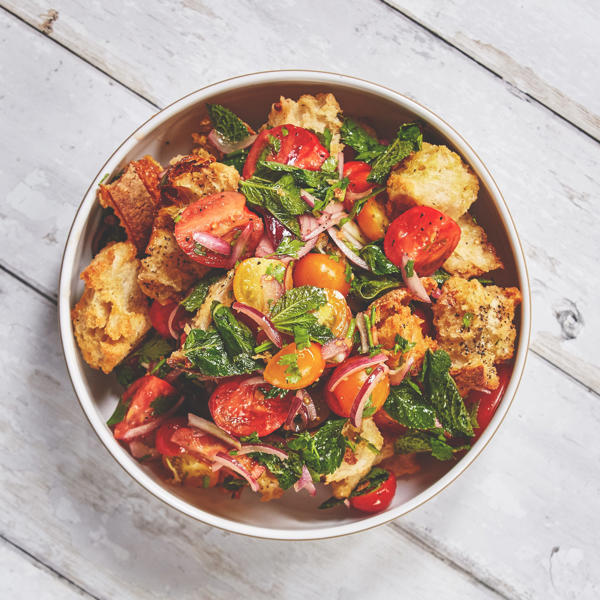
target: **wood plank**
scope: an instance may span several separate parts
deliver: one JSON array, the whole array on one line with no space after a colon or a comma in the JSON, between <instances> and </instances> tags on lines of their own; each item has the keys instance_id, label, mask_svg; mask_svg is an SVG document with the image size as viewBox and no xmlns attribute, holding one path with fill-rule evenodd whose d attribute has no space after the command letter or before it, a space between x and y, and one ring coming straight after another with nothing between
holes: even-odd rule
<instances>
[{"instance_id":1,"label":"wood plank","mask_svg":"<svg viewBox=\"0 0 600 600\"><path fill-rule=\"evenodd\" d=\"M404 14L440 36L497 74L505 81L523 91L585 131L596 139L600 139L600 100L597 77L600 67L600 50L598 34L600 30L600 4L589 0L562 2L508 0L500 4L488 2L466 2L462 0L452 0L441 3L434 0L384 0Z\"/></svg>"},{"instance_id":2,"label":"wood plank","mask_svg":"<svg viewBox=\"0 0 600 600\"><path fill-rule=\"evenodd\" d=\"M443 594L450 599L499 597L476 578L433 556L427 549L389 527L372 530L360 536L319 542L295 543L256 540L229 534L192 520L167 507L132 481L110 456L95 437L75 399L66 374L56 326L55 307L10 276L0 272L0 304L9 341L2 348L6 417L0 431L0 445L12 451L0 453L2 528L19 545L96 596L104 598L156 598L175 597L183 600L201 597L260 597L266 592L281 598L336 597L358 598L368 587L372 597L385 597L390 590L406 586L420 598ZM6 315L27 314L27 319L7 320ZM390 568L381 571L380 564L390 564Z\"/></svg>"},{"instance_id":3,"label":"wood plank","mask_svg":"<svg viewBox=\"0 0 600 600\"><path fill-rule=\"evenodd\" d=\"M528 258L534 298L533 349L594 390L600 391L600 371L595 332L600 330L600 312L594 308L600 292L600 278L588 276L596 271L596 256L600 255L599 216L592 206L600 178L600 147L557 117L535 104L390 8L373 0L367 11L355 4L319 3L298 15L293 4L282 5L274 16L266 9L240 2L221 5L217 16L206 1L190 0L176 12L158 2L124 4L119 20L107 9L74 0L55 2L59 14L51 34L59 41L152 100L163 104L192 89L233 74L285 65L306 65L355 74L380 82L421 100L456 126L474 146L492 170L513 212ZM24 70L14 61L0 75L8 92L2 103L12 135L4 137L6 162L0 189L7 200L0 225L6 238L3 254L4 263L48 291L54 290L61 248L77 201L106 153L136 121L141 123L151 110L141 100L107 82L59 48L49 49L42 39L4 15L4 50L18 55L33 54L37 59ZM26 91L44 80L48 118L40 132L29 117L38 110ZM10 2L3 3L39 28L46 6L37 0ZM344 47L346 39L354 39L357 47L352 59L334 49ZM211 55L211 60L175 60L184 39L187 57ZM222 53L234 38L240 46L234 57ZM345 17L332 30L328 24L341 10ZM320 45L306 43L305 32L311 30ZM265 41L263 46L253 43L256 35ZM277 59L266 49L277 47ZM66 137L68 141L57 145L55 141ZM61 60L66 66L54 71ZM226 21L227 28L216 25Z\"/></svg>"}]
</instances>

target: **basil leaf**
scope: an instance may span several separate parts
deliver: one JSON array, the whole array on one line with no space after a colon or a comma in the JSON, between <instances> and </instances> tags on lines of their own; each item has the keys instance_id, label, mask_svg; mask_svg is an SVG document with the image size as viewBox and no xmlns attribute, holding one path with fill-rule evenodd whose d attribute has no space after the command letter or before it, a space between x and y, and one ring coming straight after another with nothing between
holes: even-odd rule
<instances>
[{"instance_id":1,"label":"basil leaf","mask_svg":"<svg viewBox=\"0 0 600 600\"><path fill-rule=\"evenodd\" d=\"M399 385L390 387L390 392L384 406L385 411L395 420L402 425L411 429L430 429L435 427L435 413L429 404L423 397L418 387L406 380Z\"/></svg>"},{"instance_id":2,"label":"basil leaf","mask_svg":"<svg viewBox=\"0 0 600 600\"><path fill-rule=\"evenodd\" d=\"M237 142L242 140L248 137L249 131L246 125L235 113L221 105L217 104L207 104L208 113L214 127L219 134L228 141Z\"/></svg>"}]
</instances>

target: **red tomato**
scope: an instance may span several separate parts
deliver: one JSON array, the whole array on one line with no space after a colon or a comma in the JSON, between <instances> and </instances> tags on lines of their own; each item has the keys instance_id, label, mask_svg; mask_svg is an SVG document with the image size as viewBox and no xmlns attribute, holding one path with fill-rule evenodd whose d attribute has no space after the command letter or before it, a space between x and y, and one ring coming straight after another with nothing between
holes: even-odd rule
<instances>
[{"instance_id":1,"label":"red tomato","mask_svg":"<svg viewBox=\"0 0 600 600\"><path fill-rule=\"evenodd\" d=\"M218 386L209 399L209 409L216 424L224 430L231 434L239 437L249 435L255 432L261 437L271 433L283 425L289 411L290 401L286 397L266 398L257 386L248 386L243 384L245 377L236 377Z\"/></svg>"},{"instance_id":2,"label":"red tomato","mask_svg":"<svg viewBox=\"0 0 600 600\"><path fill-rule=\"evenodd\" d=\"M162 305L155 299L150 308L150 318L153 328L162 336L166 338L172 338L169 328L168 322L172 312L179 306L179 302L172 302ZM186 318L186 314L184 309L180 307L173 320L172 325L175 331L182 331Z\"/></svg>"},{"instance_id":3,"label":"red tomato","mask_svg":"<svg viewBox=\"0 0 600 600\"><path fill-rule=\"evenodd\" d=\"M351 161L344 164L343 172L343 176L349 179L348 189L354 193L361 193L366 191L373 187L373 184L366 180L371 171L371 167L366 162L358 161Z\"/></svg>"},{"instance_id":4,"label":"red tomato","mask_svg":"<svg viewBox=\"0 0 600 600\"><path fill-rule=\"evenodd\" d=\"M329 152L321 144L318 137L313 133L304 128L289 124L285 124L261 132L255 141L250 150L243 169L243 177L248 180L255 172L257 163L273 139L278 140L279 148L277 152L274 147L269 148L264 160L277 162L309 170L319 170L324 161L329 157Z\"/></svg>"},{"instance_id":5,"label":"red tomato","mask_svg":"<svg viewBox=\"0 0 600 600\"><path fill-rule=\"evenodd\" d=\"M152 402L162 396L173 396L176 392L175 388L167 382L153 375L147 375L132 383L123 395L123 401L130 403L124 420L116 425L114 431L114 437L121 440L125 434L132 429L149 422L155 418Z\"/></svg>"},{"instance_id":6,"label":"red tomato","mask_svg":"<svg viewBox=\"0 0 600 600\"><path fill-rule=\"evenodd\" d=\"M400 268L404 254L414 261L414 268L417 274L421 276L429 275L442 266L443 262L450 256L458 244L461 234L461 230L457 223L443 213L433 208L425 206L415 206L402 214L391 223L385 236L384 243L384 251L389 260Z\"/></svg>"},{"instance_id":7,"label":"red tomato","mask_svg":"<svg viewBox=\"0 0 600 600\"><path fill-rule=\"evenodd\" d=\"M222 441L217 438L198 429L190 427L180 427L171 434L170 441L173 445L179 446L187 453L200 457L204 459L212 460L216 454L220 452L225 453L229 452L230 447Z\"/></svg>"},{"instance_id":8,"label":"red tomato","mask_svg":"<svg viewBox=\"0 0 600 600\"><path fill-rule=\"evenodd\" d=\"M176 456L185 452L185 449L181 446L172 442L171 439L172 435L180 428L187 426L187 419L180 417L175 417L166 421L156 432L155 445L156 450L161 454L167 456Z\"/></svg>"},{"instance_id":9,"label":"red tomato","mask_svg":"<svg viewBox=\"0 0 600 600\"><path fill-rule=\"evenodd\" d=\"M373 420L379 429L387 431L393 434L402 434L406 432L407 428L399 423L388 414L386 410L382 408L373 415Z\"/></svg>"},{"instance_id":10,"label":"red tomato","mask_svg":"<svg viewBox=\"0 0 600 600\"><path fill-rule=\"evenodd\" d=\"M429 306L425 307L420 304L412 307L412 313L418 317L422 320L421 329L423 336L433 337L433 317L431 309Z\"/></svg>"},{"instance_id":11,"label":"red tomato","mask_svg":"<svg viewBox=\"0 0 600 600\"><path fill-rule=\"evenodd\" d=\"M183 251L194 261L211 267L226 268L230 265L230 257L206 249L196 243L192 237L195 232L204 232L219 238L231 245L249 223L251 227L250 237L246 245L246 249L238 259L241 260L252 255L263 233L263 222L257 215L248 210L245 197L241 193L228 191L206 196L192 203L181 213L181 217L175 226L174 232L177 242Z\"/></svg>"},{"instance_id":12,"label":"red tomato","mask_svg":"<svg viewBox=\"0 0 600 600\"><path fill-rule=\"evenodd\" d=\"M497 389L487 393L476 390L472 390L467 397L467 402L472 405L479 401L479 406L477 414L477 420L479 427L474 429L475 435L472 439L474 443L481 435L490 422L502 398L512 372L512 365L508 364L502 364L496 366L500 382Z\"/></svg>"},{"instance_id":13,"label":"red tomato","mask_svg":"<svg viewBox=\"0 0 600 600\"><path fill-rule=\"evenodd\" d=\"M350 503L352 507L363 512L370 513L375 513L385 510L390 504L395 494L396 488L396 477L390 472L388 472L388 478L375 489L365 494L354 496L350 498Z\"/></svg>"},{"instance_id":14,"label":"red tomato","mask_svg":"<svg viewBox=\"0 0 600 600\"><path fill-rule=\"evenodd\" d=\"M317 253L309 253L297 261L293 270L293 279L295 288L306 285L337 290L345 297L350 291L350 282L346 280L346 261L340 257L333 258L329 255Z\"/></svg>"}]
</instances>

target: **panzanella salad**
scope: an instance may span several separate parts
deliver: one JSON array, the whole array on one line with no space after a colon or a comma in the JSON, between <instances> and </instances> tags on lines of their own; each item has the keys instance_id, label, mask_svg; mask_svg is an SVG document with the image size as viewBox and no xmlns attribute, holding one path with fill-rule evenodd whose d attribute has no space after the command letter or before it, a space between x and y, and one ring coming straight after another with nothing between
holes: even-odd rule
<instances>
[{"instance_id":1,"label":"panzanella salad","mask_svg":"<svg viewBox=\"0 0 600 600\"><path fill-rule=\"evenodd\" d=\"M147 155L99 185L98 198L105 212L93 243L94 259L81 275L86 289L72 312L74 331L85 362L107 374L114 371L124 391L108 423L118 441L140 462L151 463L171 483L202 488L217 487L237 498L245 488L269 501L291 489L314 495L316 482L330 486L331 497L322 508L342 503L365 512L384 510L394 497L397 478L410 476L434 461L456 461L473 444L492 418L508 379L516 335L515 310L522 298L518 289L496 286L493 273L503 268L502 260L469 210L478 195L479 181L471 169L449 148L424 141L420 123L398 123L394 131L377 132L358 115L345 115L332 93L274 102L263 123L249 123L223 105L207 105L206 115L192 135L193 150L162 165Z\"/></svg>"}]
</instances>

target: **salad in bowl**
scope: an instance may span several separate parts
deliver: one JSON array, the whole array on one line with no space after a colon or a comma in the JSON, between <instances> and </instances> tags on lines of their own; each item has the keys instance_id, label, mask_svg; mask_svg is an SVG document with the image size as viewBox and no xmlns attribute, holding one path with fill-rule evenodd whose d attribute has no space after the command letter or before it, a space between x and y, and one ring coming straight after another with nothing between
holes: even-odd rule
<instances>
[{"instance_id":1,"label":"salad in bowl","mask_svg":"<svg viewBox=\"0 0 600 600\"><path fill-rule=\"evenodd\" d=\"M329 498L318 505L322 510L342 504L352 511L374 513L387 509L398 487L435 461L458 461L478 439L493 416L510 376L518 326L514 317L522 298L519 288L497 284L504 265L500 254L469 210L478 197L479 178L455 151L428 138L420 121L401 123L395 131L378 132L359 114L347 114L331 92L281 98L264 109L264 118L256 123L220 104L208 104L190 137L193 145L189 154L172 156L165 165L148 155L133 161L100 184L96 195L104 211L92 242L93 259L81 274L86 288L71 313L73 330L82 357L91 368L115 375L123 391L107 423L116 441L171 485L223 491L223 500L256 493L263 501L276 500L288 492L314 496L318 485L327 486Z\"/></svg>"}]
</instances>

